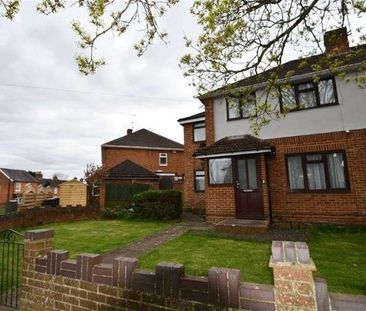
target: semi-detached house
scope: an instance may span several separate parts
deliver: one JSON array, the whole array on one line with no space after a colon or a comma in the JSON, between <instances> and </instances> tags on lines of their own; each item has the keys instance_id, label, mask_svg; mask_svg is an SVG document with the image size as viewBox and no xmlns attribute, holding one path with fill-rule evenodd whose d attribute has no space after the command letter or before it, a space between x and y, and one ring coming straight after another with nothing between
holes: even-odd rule
<instances>
[{"instance_id":1,"label":"semi-detached house","mask_svg":"<svg viewBox=\"0 0 366 311\"><path fill-rule=\"evenodd\" d=\"M336 56L343 60L342 68L347 74L342 78L325 68L315 73L312 65L318 63L327 54L317 55L285 63L278 68L280 77L289 86L280 90L280 96L271 98L271 102L276 109L289 111L285 117L271 122L262 128L258 137L253 135L250 126L249 116L263 100L264 88L271 71L239 81L232 85L203 95L199 97L205 108L204 112L177 120L184 127L185 147L185 206L206 208L207 221L217 222L233 219L262 220L266 222L312 222L366 224L366 90L355 83L354 78L366 72L366 45L349 47L346 28L325 33L326 54L338 50ZM249 87L253 90L252 100L245 107L229 92L239 93ZM294 72L290 79L285 75L290 71ZM315 74L319 79L313 80Z\"/></svg>"}]
</instances>

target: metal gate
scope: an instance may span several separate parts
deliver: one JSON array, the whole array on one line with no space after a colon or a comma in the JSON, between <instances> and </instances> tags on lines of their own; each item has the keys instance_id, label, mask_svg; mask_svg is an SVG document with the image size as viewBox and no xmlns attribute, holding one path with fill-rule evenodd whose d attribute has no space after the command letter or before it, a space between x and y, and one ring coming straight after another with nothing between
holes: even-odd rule
<instances>
[{"instance_id":1,"label":"metal gate","mask_svg":"<svg viewBox=\"0 0 366 311\"><path fill-rule=\"evenodd\" d=\"M4 306L12 308L17 308L19 299L22 271L24 247L24 235L8 228L7 230L0 232L0 306Z\"/></svg>"}]
</instances>

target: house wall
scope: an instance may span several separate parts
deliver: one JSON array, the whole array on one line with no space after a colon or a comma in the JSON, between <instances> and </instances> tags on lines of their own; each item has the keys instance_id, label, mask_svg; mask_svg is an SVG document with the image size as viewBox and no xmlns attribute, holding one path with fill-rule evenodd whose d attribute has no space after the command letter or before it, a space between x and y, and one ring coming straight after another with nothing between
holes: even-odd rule
<instances>
[{"instance_id":1,"label":"house wall","mask_svg":"<svg viewBox=\"0 0 366 311\"><path fill-rule=\"evenodd\" d=\"M102 164L104 165L105 169L109 169L114 166L126 160L130 160L137 164L142 166L147 169L153 172L160 170L167 172L173 172L179 175L183 174L184 170L183 151L154 150L136 149L115 148L107 147L102 147ZM159 153L168 153L168 166L159 166Z\"/></svg>"},{"instance_id":2,"label":"house wall","mask_svg":"<svg viewBox=\"0 0 366 311\"><path fill-rule=\"evenodd\" d=\"M5 177L0 171L0 206L6 204L8 200L9 192L9 187L10 185L11 187L11 181L9 185L9 181L7 177Z\"/></svg>"},{"instance_id":3,"label":"house wall","mask_svg":"<svg viewBox=\"0 0 366 311\"><path fill-rule=\"evenodd\" d=\"M288 113L285 118L271 121L271 123L263 127L260 133L260 138L264 139L282 137L288 137L312 134L333 132L365 128L366 122L366 89L358 87L353 81L347 82L343 79L336 77L336 86L339 105L292 112ZM219 140L227 136L243 135L252 133L248 119L227 121L226 104L225 98L219 98L214 100L214 127L215 141ZM256 98L257 102L262 102L263 91L256 91ZM274 106L278 104L278 98L271 98L270 101ZM352 79L354 75L347 75L346 78Z\"/></svg>"},{"instance_id":4,"label":"house wall","mask_svg":"<svg viewBox=\"0 0 366 311\"><path fill-rule=\"evenodd\" d=\"M189 123L184 125L184 184L184 208L205 208L205 192L195 192L195 182L194 178L195 170L205 170L204 161L196 159L192 156L195 151L199 148L200 144L193 141L193 123Z\"/></svg>"},{"instance_id":5,"label":"house wall","mask_svg":"<svg viewBox=\"0 0 366 311\"><path fill-rule=\"evenodd\" d=\"M289 221L312 222L355 223L362 223L366 224L366 194L365 190L366 182L366 157L364 156L366 151L366 129L351 131L348 133L340 132L275 139L271 141L276 147L276 154L275 158L268 161L268 169L270 182L272 210L274 222ZM288 188L285 155L288 154L324 151L334 151L337 150L345 150L350 184L350 192L309 193L299 192L289 192Z\"/></svg>"}]
</instances>

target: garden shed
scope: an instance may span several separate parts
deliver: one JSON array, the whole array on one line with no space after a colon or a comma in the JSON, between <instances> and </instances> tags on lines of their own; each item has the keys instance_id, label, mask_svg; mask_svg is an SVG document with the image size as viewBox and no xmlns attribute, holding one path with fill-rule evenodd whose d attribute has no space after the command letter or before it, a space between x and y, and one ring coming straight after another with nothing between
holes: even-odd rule
<instances>
[{"instance_id":1,"label":"garden shed","mask_svg":"<svg viewBox=\"0 0 366 311\"><path fill-rule=\"evenodd\" d=\"M86 206L87 202L87 185L80 181L76 179L74 179L60 184L60 204L62 207L71 206Z\"/></svg>"}]
</instances>

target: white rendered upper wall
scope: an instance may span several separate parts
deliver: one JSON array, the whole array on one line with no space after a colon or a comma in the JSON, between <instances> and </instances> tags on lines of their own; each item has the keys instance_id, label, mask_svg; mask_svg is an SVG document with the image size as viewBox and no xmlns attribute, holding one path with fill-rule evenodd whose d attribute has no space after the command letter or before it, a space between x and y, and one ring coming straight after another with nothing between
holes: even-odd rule
<instances>
[{"instance_id":1,"label":"white rendered upper wall","mask_svg":"<svg viewBox=\"0 0 366 311\"><path fill-rule=\"evenodd\" d=\"M283 119L275 120L262 128L259 136L264 139L295 136L312 134L332 132L366 128L366 90L359 87L355 82L351 81L347 82L337 77L336 78L336 87L339 105L296 111L288 113ZM225 137L247 134L253 134L249 126L249 119L227 121L226 103L225 98L219 98L214 100L214 123L215 141L219 140ZM261 92L259 89L256 93L256 100L260 102Z\"/></svg>"}]
</instances>

